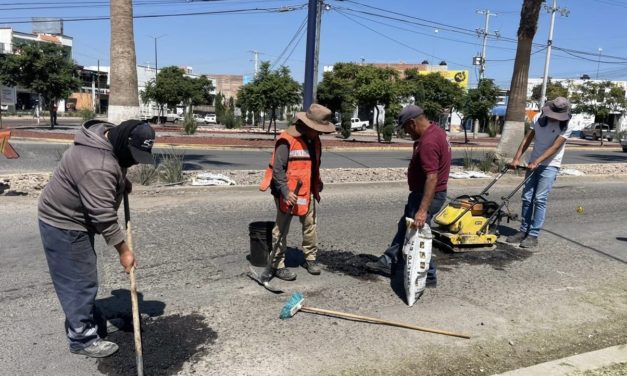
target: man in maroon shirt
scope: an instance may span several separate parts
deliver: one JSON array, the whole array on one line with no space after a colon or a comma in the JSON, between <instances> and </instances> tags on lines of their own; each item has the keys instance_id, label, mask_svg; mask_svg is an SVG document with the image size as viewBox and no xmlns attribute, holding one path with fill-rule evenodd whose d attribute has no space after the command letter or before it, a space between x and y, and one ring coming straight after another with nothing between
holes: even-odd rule
<instances>
[{"instance_id":1,"label":"man in maroon shirt","mask_svg":"<svg viewBox=\"0 0 627 376\"><path fill-rule=\"evenodd\" d=\"M421 228L426 224L430 224L432 217L440 210L446 199L447 185L451 161L451 150L446 133L439 127L431 124L421 107L410 105L401 110L398 120L397 131L402 129L411 136L414 141L413 155L408 168L408 183L410 192L403 215L398 223L398 229L392 243L381 257L376 261L365 264L368 270L390 277L394 266L401 260L401 252L407 230L406 226L405 217L415 218L413 226ZM435 263L431 261L427 277L427 286L433 287L437 284Z\"/></svg>"}]
</instances>

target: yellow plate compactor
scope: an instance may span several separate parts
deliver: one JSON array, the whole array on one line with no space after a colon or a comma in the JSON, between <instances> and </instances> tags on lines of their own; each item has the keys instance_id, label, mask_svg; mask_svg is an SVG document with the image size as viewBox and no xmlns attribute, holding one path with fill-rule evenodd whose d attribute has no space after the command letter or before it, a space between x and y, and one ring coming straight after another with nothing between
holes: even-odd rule
<instances>
[{"instance_id":1,"label":"yellow plate compactor","mask_svg":"<svg viewBox=\"0 0 627 376\"><path fill-rule=\"evenodd\" d=\"M509 195L502 197L500 203L488 200L489 189L508 172L509 167L505 167L478 195L462 195L450 201L433 219L436 226L432 229L436 246L444 250L456 252L494 250L499 236L499 226L503 217L509 221L517 218L517 214L511 214L508 205L510 200L533 174L529 174Z\"/></svg>"}]
</instances>

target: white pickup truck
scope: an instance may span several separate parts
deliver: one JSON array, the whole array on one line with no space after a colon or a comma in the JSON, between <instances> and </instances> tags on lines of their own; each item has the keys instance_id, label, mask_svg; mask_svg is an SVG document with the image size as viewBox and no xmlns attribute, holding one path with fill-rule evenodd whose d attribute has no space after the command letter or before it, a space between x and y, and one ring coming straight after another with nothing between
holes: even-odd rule
<instances>
[{"instance_id":1,"label":"white pickup truck","mask_svg":"<svg viewBox=\"0 0 627 376\"><path fill-rule=\"evenodd\" d=\"M358 118L351 118L351 130L364 130L369 126L369 122L367 121L362 121Z\"/></svg>"},{"instance_id":2,"label":"white pickup truck","mask_svg":"<svg viewBox=\"0 0 627 376\"><path fill-rule=\"evenodd\" d=\"M362 121L358 118L351 118L350 123L351 121L351 129L352 131L359 130L365 130L369 126L369 122L367 121ZM337 131L341 131L342 126L341 122L337 122L339 123L336 123L336 129Z\"/></svg>"}]
</instances>

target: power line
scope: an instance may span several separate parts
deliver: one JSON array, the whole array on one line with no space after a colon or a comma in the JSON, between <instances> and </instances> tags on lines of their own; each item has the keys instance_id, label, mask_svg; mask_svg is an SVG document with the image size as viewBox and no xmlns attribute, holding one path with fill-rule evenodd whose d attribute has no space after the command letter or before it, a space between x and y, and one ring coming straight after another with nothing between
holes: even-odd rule
<instances>
[{"instance_id":1,"label":"power line","mask_svg":"<svg viewBox=\"0 0 627 376\"><path fill-rule=\"evenodd\" d=\"M292 55L297 47L299 46L302 40L306 33L306 30L303 29L303 30L300 35L300 36L297 41L293 46L291 50L280 65L281 66L286 65L288 60L289 60Z\"/></svg>"},{"instance_id":2,"label":"power line","mask_svg":"<svg viewBox=\"0 0 627 376\"><path fill-rule=\"evenodd\" d=\"M342 11L336 8L332 8L337 12L346 18L355 23L385 38L405 47L421 54L440 60L446 60L442 58L428 53L417 49L403 42L391 37L372 28L352 18ZM473 67L455 62L451 62L457 65L471 69L474 68Z\"/></svg>"},{"instance_id":3,"label":"power line","mask_svg":"<svg viewBox=\"0 0 627 376\"><path fill-rule=\"evenodd\" d=\"M302 32L307 22L307 15L303 20L294 34L288 43L279 55L275 60L276 61L272 64L271 68L272 70L283 57L288 50L289 50L291 46Z\"/></svg>"},{"instance_id":4,"label":"power line","mask_svg":"<svg viewBox=\"0 0 627 376\"><path fill-rule=\"evenodd\" d=\"M431 38L445 40L453 42L475 46L482 46L482 44L480 43L473 42L441 36L415 30L410 29L384 22L376 20L370 17L364 16L357 14L352 14L353 10L344 7L344 10L351 13L351 16L364 20L382 25L400 30L406 31L414 34L426 36ZM516 48L494 46L490 48L512 51L516 51Z\"/></svg>"},{"instance_id":5,"label":"power line","mask_svg":"<svg viewBox=\"0 0 627 376\"><path fill-rule=\"evenodd\" d=\"M416 22L401 18L386 15L379 13L375 13L368 11L343 7L338 9L349 11L356 12L372 16L392 20L408 24L431 28L439 28L439 29L470 36L475 36L475 31L452 25L417 17L411 16L401 13L365 4L352 0L334 0L340 2L346 2L351 3L382 12L420 21L422 22ZM510 43L517 44L518 42L517 38L501 36L498 38L492 36L488 36L491 40L508 42ZM572 49L562 48L571 52L576 53L593 56L597 56L599 54L584 51L580 51ZM627 58L623 57L611 56L604 55L605 58L623 60L627 61ZM536 47L546 47L546 44L536 43L531 44Z\"/></svg>"},{"instance_id":6,"label":"power line","mask_svg":"<svg viewBox=\"0 0 627 376\"><path fill-rule=\"evenodd\" d=\"M248 14L267 13L281 13L295 11L303 9L306 5L306 3L286 9L285 7L273 8L251 8L227 10L212 11L194 12L167 14L135 15L134 14L133 19L156 18L163 18L189 16L218 15ZM72 18L61 18L61 21L66 22L97 21L104 20L109 20L110 16L96 16L94 17ZM29 21L11 21L7 22L3 20L0 20L0 24L19 24L43 22L49 22L47 21L39 21L35 20Z\"/></svg>"}]
</instances>

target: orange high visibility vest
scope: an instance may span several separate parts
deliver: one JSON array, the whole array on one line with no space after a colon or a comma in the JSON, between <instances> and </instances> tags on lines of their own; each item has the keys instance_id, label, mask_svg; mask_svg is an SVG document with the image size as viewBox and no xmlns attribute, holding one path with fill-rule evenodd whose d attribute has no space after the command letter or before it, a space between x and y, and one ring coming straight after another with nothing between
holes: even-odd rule
<instances>
[{"instance_id":1,"label":"orange high visibility vest","mask_svg":"<svg viewBox=\"0 0 627 376\"><path fill-rule=\"evenodd\" d=\"M299 180L303 181L298 196L297 203L293 210L293 215L299 216L303 216L307 214L312 194L316 200L320 200L319 194L322 184L320 177L319 170L321 150L321 144L319 138L314 139L316 156L310 156L309 150L305 141L300 137L295 137L284 131L277 142L277 146L281 140L287 141L289 146L289 154L286 174L288 188L290 192L294 191ZM274 150L260 187L260 191L266 191L269 187L272 179L275 156ZM279 201L280 203L280 210L285 213L289 212L290 208L285 199L281 196ZM317 180L313 186L311 180L312 170L312 160L316 161L315 165Z\"/></svg>"}]
</instances>

